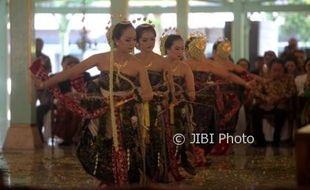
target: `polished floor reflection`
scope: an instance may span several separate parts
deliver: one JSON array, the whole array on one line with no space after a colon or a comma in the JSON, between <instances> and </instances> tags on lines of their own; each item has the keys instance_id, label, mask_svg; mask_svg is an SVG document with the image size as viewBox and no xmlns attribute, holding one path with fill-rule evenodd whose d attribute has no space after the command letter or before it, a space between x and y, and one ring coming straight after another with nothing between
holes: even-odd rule
<instances>
[{"instance_id":1,"label":"polished floor reflection","mask_svg":"<svg viewBox=\"0 0 310 190\"><path fill-rule=\"evenodd\" d=\"M181 183L175 184L166 184L160 186L174 186L187 187L189 186L200 187L204 189L238 189L283 188L296 188L296 177L294 148L288 146L284 146L277 149L271 147L263 148L255 148L245 145L235 145L232 149L232 153L225 156L209 156L212 162L209 168L199 169L197 175L193 177L188 175L182 170L182 174L188 178ZM47 188L91 188L96 187L96 181L84 172L75 155L74 147L62 148L57 147L53 148L47 146L43 149L34 151L18 151L0 152L0 169L4 169L6 183L11 186L33 186Z\"/></svg>"}]
</instances>

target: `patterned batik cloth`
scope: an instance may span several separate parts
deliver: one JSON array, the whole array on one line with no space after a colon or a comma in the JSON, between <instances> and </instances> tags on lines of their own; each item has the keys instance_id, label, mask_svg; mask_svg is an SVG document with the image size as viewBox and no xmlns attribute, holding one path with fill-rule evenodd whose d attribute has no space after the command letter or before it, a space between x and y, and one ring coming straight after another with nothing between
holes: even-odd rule
<instances>
[{"instance_id":1,"label":"patterned batik cloth","mask_svg":"<svg viewBox=\"0 0 310 190\"><path fill-rule=\"evenodd\" d=\"M113 141L110 120L110 111L95 120L87 120L85 121L80 142L77 149L77 155L86 172L100 180L106 184L115 184L120 185L130 183L139 183L144 174L140 174L143 166L142 161L143 159L141 151L141 137L139 133L138 112L137 105L139 104L134 100L119 106L115 109L116 124L119 146L117 150L113 145ZM129 76L122 74L123 77L119 77L115 72L114 77L114 93L125 92L126 95L120 96L115 96L115 102L125 101L132 96L132 92L133 86L139 86L138 77ZM109 89L109 72L102 72L99 81L99 85L92 84L91 92L100 95L100 88L106 91ZM97 109L98 103L90 101L85 101L84 106L88 107L88 110Z\"/></svg>"}]
</instances>

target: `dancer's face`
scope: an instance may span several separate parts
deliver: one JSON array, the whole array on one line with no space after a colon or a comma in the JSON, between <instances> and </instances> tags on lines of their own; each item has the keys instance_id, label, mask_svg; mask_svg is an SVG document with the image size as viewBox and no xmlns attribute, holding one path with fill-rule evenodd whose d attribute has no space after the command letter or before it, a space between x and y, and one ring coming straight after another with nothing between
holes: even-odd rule
<instances>
[{"instance_id":1,"label":"dancer's face","mask_svg":"<svg viewBox=\"0 0 310 190\"><path fill-rule=\"evenodd\" d=\"M139 40L137 46L138 44L138 48L142 51L140 52L152 52L153 49L155 45L155 35L154 33L150 31L145 31L147 32L144 32Z\"/></svg>"},{"instance_id":2,"label":"dancer's face","mask_svg":"<svg viewBox=\"0 0 310 190\"><path fill-rule=\"evenodd\" d=\"M120 38L115 40L116 45L119 50L124 52L128 52L128 53L132 52L136 44L136 34L135 30L131 27L125 30Z\"/></svg>"},{"instance_id":3,"label":"dancer's face","mask_svg":"<svg viewBox=\"0 0 310 190\"><path fill-rule=\"evenodd\" d=\"M179 60L183 60L184 56L184 41L182 40L177 40L175 41L174 41L170 49L167 49L167 53L168 57L172 58L173 59Z\"/></svg>"}]
</instances>

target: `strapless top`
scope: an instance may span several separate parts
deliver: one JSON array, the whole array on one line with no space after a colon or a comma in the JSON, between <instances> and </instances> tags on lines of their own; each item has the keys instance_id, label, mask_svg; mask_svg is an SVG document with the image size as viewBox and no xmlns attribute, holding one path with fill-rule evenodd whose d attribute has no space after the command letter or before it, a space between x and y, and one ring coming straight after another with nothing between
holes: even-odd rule
<instances>
[{"instance_id":1,"label":"strapless top","mask_svg":"<svg viewBox=\"0 0 310 190\"><path fill-rule=\"evenodd\" d=\"M165 82L164 77L164 73L159 71L154 71L148 70L148 75L153 91L167 91L168 89L167 84Z\"/></svg>"},{"instance_id":2,"label":"strapless top","mask_svg":"<svg viewBox=\"0 0 310 190\"><path fill-rule=\"evenodd\" d=\"M135 87L141 86L140 85L138 76L130 76L123 73L121 73L121 76L117 76L117 74L118 73L114 72L113 77L113 91L126 91L131 90ZM99 83L100 87L106 90L109 90L109 71L102 71L99 78Z\"/></svg>"}]
</instances>

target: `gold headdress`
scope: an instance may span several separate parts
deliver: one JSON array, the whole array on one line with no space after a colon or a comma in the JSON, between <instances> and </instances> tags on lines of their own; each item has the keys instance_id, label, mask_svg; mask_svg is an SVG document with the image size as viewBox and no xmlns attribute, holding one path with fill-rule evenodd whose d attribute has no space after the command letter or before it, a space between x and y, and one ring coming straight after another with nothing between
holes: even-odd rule
<instances>
[{"instance_id":1,"label":"gold headdress","mask_svg":"<svg viewBox=\"0 0 310 190\"><path fill-rule=\"evenodd\" d=\"M167 28L169 29L165 29L160 38L160 49L161 55L166 55L165 43L169 35L173 34L177 34L177 30L174 26L173 28L171 27Z\"/></svg>"},{"instance_id":2,"label":"gold headdress","mask_svg":"<svg viewBox=\"0 0 310 190\"><path fill-rule=\"evenodd\" d=\"M231 43L226 37L225 39L221 41L219 39L219 43L217 47L216 53L221 57L226 59L231 55L232 47Z\"/></svg>"},{"instance_id":3,"label":"gold headdress","mask_svg":"<svg viewBox=\"0 0 310 190\"><path fill-rule=\"evenodd\" d=\"M199 60L203 58L204 54L206 48L207 38L205 34L201 32L194 32L190 34L190 36L189 40L191 40L188 45L188 47L187 51L189 55L193 58L197 60Z\"/></svg>"}]
</instances>

